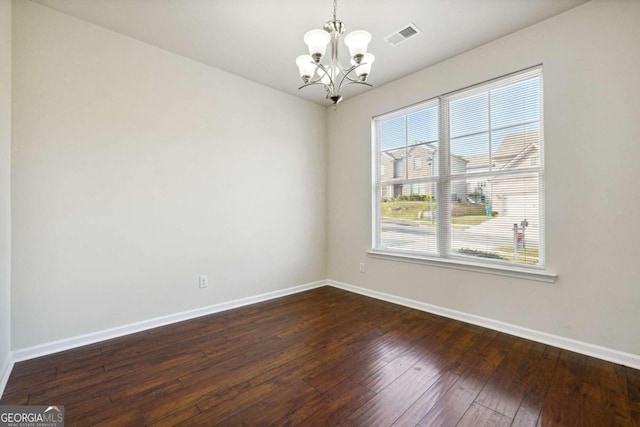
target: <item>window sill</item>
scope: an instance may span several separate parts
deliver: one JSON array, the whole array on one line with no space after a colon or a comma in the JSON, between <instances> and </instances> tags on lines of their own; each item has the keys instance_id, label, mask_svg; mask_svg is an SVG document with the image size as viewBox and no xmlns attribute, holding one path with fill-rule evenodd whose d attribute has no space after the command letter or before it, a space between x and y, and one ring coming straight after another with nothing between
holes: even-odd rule
<instances>
[{"instance_id":1,"label":"window sill","mask_svg":"<svg viewBox=\"0 0 640 427\"><path fill-rule=\"evenodd\" d=\"M386 260L411 263L476 272L480 273L496 275L543 282L550 283L555 283L557 275L535 270L523 269L515 267L496 266L456 260L427 257L375 250L370 250L366 252L369 257Z\"/></svg>"}]
</instances>

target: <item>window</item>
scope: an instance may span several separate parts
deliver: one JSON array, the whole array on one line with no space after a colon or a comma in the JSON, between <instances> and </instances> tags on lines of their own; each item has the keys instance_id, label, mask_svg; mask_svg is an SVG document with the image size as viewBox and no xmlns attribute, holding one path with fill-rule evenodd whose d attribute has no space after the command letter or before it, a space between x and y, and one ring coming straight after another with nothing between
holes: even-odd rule
<instances>
[{"instance_id":1,"label":"window","mask_svg":"<svg viewBox=\"0 0 640 427\"><path fill-rule=\"evenodd\" d=\"M402 178L403 176L403 166L404 160L402 159L397 159L395 160L394 161L394 174L393 178Z\"/></svg>"},{"instance_id":2,"label":"window","mask_svg":"<svg viewBox=\"0 0 640 427\"><path fill-rule=\"evenodd\" d=\"M420 157L415 157L414 160L414 170L421 170L422 168L422 158Z\"/></svg>"},{"instance_id":3,"label":"window","mask_svg":"<svg viewBox=\"0 0 640 427\"><path fill-rule=\"evenodd\" d=\"M393 159L394 179L375 173L374 232L374 252L434 258L452 261L540 268L544 266L543 185L544 181L542 67L531 69L452 93L391 113L374 118L374 148L377 168ZM413 170L405 173L409 160L413 160ZM429 160L423 165L422 158Z\"/></svg>"},{"instance_id":4,"label":"window","mask_svg":"<svg viewBox=\"0 0 640 427\"><path fill-rule=\"evenodd\" d=\"M417 184L411 184L411 194L414 195L426 195L426 184L424 183L419 183Z\"/></svg>"}]
</instances>

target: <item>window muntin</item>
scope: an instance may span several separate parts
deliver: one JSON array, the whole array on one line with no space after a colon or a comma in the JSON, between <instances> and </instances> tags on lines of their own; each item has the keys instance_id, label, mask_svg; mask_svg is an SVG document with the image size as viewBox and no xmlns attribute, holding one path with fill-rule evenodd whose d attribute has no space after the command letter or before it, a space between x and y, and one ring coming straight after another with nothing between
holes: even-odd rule
<instances>
[{"instance_id":1,"label":"window muntin","mask_svg":"<svg viewBox=\"0 0 640 427\"><path fill-rule=\"evenodd\" d=\"M382 168L392 159L394 167L401 168L392 180L381 178L374 183L376 188L374 249L384 251L487 263L514 265L521 267L544 267L543 208L542 69L536 68L451 94L374 119L377 167Z\"/></svg>"}]
</instances>

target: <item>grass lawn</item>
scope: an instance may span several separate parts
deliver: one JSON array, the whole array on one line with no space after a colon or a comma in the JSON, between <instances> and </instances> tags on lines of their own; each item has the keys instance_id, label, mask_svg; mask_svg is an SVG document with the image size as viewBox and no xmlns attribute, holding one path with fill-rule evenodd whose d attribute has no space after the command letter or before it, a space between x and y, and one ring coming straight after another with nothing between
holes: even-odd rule
<instances>
[{"instance_id":1,"label":"grass lawn","mask_svg":"<svg viewBox=\"0 0 640 427\"><path fill-rule=\"evenodd\" d=\"M522 249L519 249L518 252L519 256L538 257L539 255L539 250L534 248L526 248ZM513 246L500 246L502 247L498 247L494 248L494 251L501 252L510 253L513 257Z\"/></svg>"},{"instance_id":2,"label":"grass lawn","mask_svg":"<svg viewBox=\"0 0 640 427\"><path fill-rule=\"evenodd\" d=\"M381 203L381 217L416 221L424 223L432 223L431 214L436 215L437 203L426 201L390 201ZM466 226L478 225L491 218L484 215L465 215L461 216L456 216L452 217L452 224Z\"/></svg>"},{"instance_id":3,"label":"grass lawn","mask_svg":"<svg viewBox=\"0 0 640 427\"><path fill-rule=\"evenodd\" d=\"M436 215L436 202L432 203L428 201L391 201L389 202L382 202L381 207L381 216L388 218L409 219L419 221L431 222L429 214L433 208L433 214ZM419 218L419 212L427 212L427 218Z\"/></svg>"},{"instance_id":4,"label":"grass lawn","mask_svg":"<svg viewBox=\"0 0 640 427\"><path fill-rule=\"evenodd\" d=\"M452 224L459 225L467 225L471 226L480 224L492 218L485 215L469 215L467 216L452 217Z\"/></svg>"},{"instance_id":5,"label":"grass lawn","mask_svg":"<svg viewBox=\"0 0 640 427\"><path fill-rule=\"evenodd\" d=\"M518 250L518 262L526 264L538 264L539 260L539 250L534 248L525 248ZM494 248L494 249L499 255L506 259L510 261L514 261L514 253L513 246L502 246Z\"/></svg>"}]
</instances>

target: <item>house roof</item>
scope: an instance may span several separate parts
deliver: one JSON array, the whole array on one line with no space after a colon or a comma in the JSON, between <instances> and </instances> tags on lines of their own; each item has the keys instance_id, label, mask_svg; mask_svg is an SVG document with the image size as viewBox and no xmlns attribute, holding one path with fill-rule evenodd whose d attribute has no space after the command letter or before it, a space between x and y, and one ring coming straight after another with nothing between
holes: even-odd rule
<instances>
[{"instance_id":1,"label":"house roof","mask_svg":"<svg viewBox=\"0 0 640 427\"><path fill-rule=\"evenodd\" d=\"M532 144L538 145L540 136L538 131L531 131L514 134L511 134L505 137L494 154L494 159L503 159L515 157L528 148Z\"/></svg>"},{"instance_id":2,"label":"house roof","mask_svg":"<svg viewBox=\"0 0 640 427\"><path fill-rule=\"evenodd\" d=\"M489 161L489 156L486 154L481 154L479 155L468 156L464 158L468 161L467 166L469 169L485 167L488 165Z\"/></svg>"},{"instance_id":3,"label":"house roof","mask_svg":"<svg viewBox=\"0 0 640 427\"><path fill-rule=\"evenodd\" d=\"M530 131L507 135L503 140L493 155L493 161L502 164L506 164L522 154L526 154L533 147L539 146L539 131ZM480 154L464 157L468 162L467 167L470 169L486 167L489 165L489 154Z\"/></svg>"},{"instance_id":4,"label":"house roof","mask_svg":"<svg viewBox=\"0 0 640 427\"><path fill-rule=\"evenodd\" d=\"M422 148L428 151L432 155L437 152L437 147L434 146L435 142L429 142L425 143L419 142L421 143L412 144L407 147L411 157L413 155L413 151L417 148ZM405 147L400 147L402 148L398 148L382 151L381 153L395 160L400 160L404 157L405 151ZM465 162L469 162L467 158L457 155L453 154L452 156L461 160Z\"/></svg>"}]
</instances>

